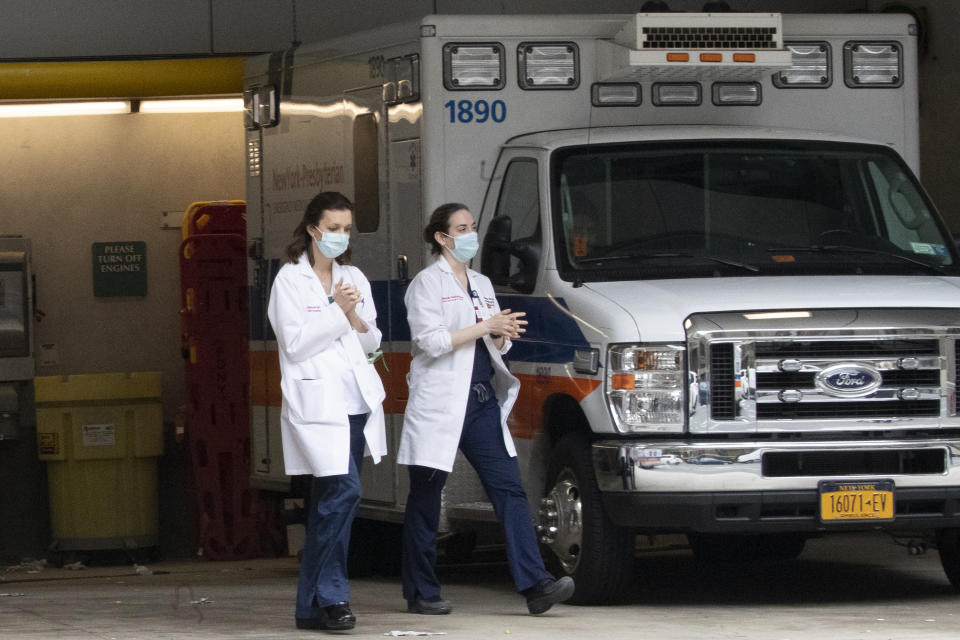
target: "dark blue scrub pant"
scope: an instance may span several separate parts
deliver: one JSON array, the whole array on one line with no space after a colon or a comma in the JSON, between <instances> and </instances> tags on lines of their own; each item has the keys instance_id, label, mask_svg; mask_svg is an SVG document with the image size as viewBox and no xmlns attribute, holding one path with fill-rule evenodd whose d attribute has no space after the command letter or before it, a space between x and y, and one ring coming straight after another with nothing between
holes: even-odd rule
<instances>
[{"instance_id":1,"label":"dark blue scrub pant","mask_svg":"<svg viewBox=\"0 0 960 640\"><path fill-rule=\"evenodd\" d=\"M476 471L500 521L504 526L508 562L517 591L522 591L551 576L546 570L539 552L533 521L521 479L517 458L509 455L504 444L499 406L491 388L487 385L487 401L479 401L475 392L471 390L466 411L459 447ZM403 597L410 601L418 597L428 601L440 599L441 588L436 575L436 541L441 503L441 493L448 473L441 470L419 466L409 466L410 488L405 514L403 532L402 581Z\"/></svg>"},{"instance_id":2,"label":"dark blue scrub pant","mask_svg":"<svg viewBox=\"0 0 960 640\"><path fill-rule=\"evenodd\" d=\"M340 602L349 602L350 596L347 568L347 557L352 525L362 493L360 475L365 445L363 430L368 414L349 416L350 440L350 455L348 474L312 478L307 513L306 537L301 556L296 608L296 618L315 618L320 616L319 608Z\"/></svg>"}]
</instances>

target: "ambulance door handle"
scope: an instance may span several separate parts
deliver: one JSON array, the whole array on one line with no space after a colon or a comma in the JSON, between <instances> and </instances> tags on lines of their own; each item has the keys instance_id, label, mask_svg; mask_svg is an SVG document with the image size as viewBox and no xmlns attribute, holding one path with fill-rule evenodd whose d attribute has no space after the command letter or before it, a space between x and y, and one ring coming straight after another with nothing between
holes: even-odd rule
<instances>
[{"instance_id":1,"label":"ambulance door handle","mask_svg":"<svg viewBox=\"0 0 960 640\"><path fill-rule=\"evenodd\" d=\"M397 257L397 273L399 284L402 286L406 286L409 278L408 273L408 260L407 256L403 254L399 254Z\"/></svg>"}]
</instances>

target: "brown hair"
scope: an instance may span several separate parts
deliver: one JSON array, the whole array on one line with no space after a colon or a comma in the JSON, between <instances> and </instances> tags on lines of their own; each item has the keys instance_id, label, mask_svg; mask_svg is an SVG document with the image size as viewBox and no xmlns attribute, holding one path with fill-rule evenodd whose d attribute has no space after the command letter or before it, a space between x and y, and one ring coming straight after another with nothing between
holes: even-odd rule
<instances>
[{"instance_id":1,"label":"brown hair","mask_svg":"<svg viewBox=\"0 0 960 640\"><path fill-rule=\"evenodd\" d=\"M339 192L321 192L310 201L301 220L293 233L294 241L284 250L290 263L296 263L305 251L312 267L314 262L313 255L309 248L314 241L306 229L310 226L318 226L323 217L324 210L347 210L353 213L353 206L349 199ZM351 250L349 246L346 251L335 259L341 265L350 265Z\"/></svg>"},{"instance_id":2,"label":"brown hair","mask_svg":"<svg viewBox=\"0 0 960 640\"><path fill-rule=\"evenodd\" d=\"M425 228L423 234L424 241L430 245L432 254L438 255L442 253L442 247L436 240L434 236L436 232L447 234L449 230L449 219L456 211L463 210L469 211L468 207L461 203L447 203L441 205L434 210L430 217L428 224Z\"/></svg>"}]
</instances>

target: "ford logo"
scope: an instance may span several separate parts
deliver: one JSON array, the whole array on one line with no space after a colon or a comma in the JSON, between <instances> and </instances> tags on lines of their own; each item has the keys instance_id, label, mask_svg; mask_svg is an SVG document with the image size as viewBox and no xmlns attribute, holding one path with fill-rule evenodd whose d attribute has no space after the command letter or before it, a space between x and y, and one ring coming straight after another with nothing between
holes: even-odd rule
<instances>
[{"instance_id":1,"label":"ford logo","mask_svg":"<svg viewBox=\"0 0 960 640\"><path fill-rule=\"evenodd\" d=\"M818 373L815 378L815 385L825 394L836 397L862 397L870 394L877 390L882 384L882 377L880 372L872 366L860 363L838 363L827 367Z\"/></svg>"}]
</instances>

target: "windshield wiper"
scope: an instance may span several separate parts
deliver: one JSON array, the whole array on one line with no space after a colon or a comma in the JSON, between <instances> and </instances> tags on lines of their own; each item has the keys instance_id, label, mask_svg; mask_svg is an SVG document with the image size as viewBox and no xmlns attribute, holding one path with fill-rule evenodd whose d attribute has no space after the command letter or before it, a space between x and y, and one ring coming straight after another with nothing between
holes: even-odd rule
<instances>
[{"instance_id":1,"label":"windshield wiper","mask_svg":"<svg viewBox=\"0 0 960 640\"><path fill-rule=\"evenodd\" d=\"M766 250L771 253L783 253L802 252L825 253L836 252L859 253L880 255L891 257L923 267L940 274L945 274L944 267L919 260L906 255L880 249L847 245L812 245L805 247L770 247Z\"/></svg>"},{"instance_id":2,"label":"windshield wiper","mask_svg":"<svg viewBox=\"0 0 960 640\"><path fill-rule=\"evenodd\" d=\"M604 256L577 260L575 264L589 264L600 263L608 261L640 261L659 258L678 258L701 259L735 267L755 273L761 271L758 267L728 259L714 256L700 255L687 253L667 252L657 252L659 253L636 254L612 256Z\"/></svg>"}]
</instances>

